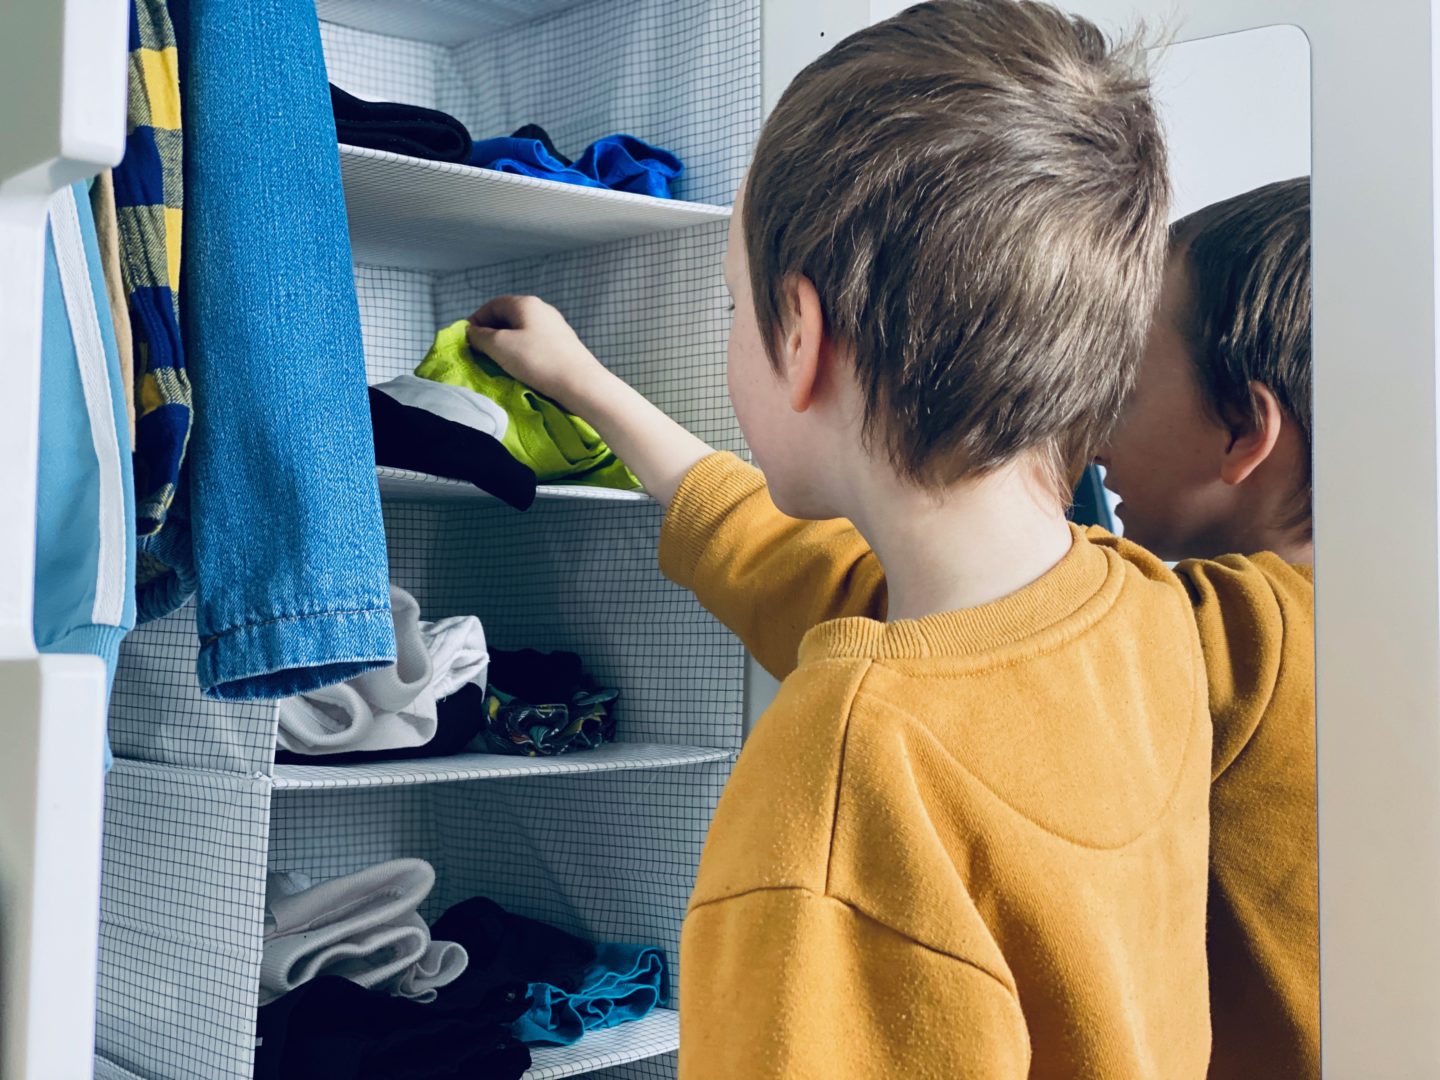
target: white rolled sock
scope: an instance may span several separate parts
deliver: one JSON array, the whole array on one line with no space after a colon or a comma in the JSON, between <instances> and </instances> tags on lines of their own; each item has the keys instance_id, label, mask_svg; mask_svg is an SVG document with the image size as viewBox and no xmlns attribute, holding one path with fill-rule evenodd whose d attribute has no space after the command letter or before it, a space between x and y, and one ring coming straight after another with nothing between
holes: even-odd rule
<instances>
[{"instance_id":1,"label":"white rolled sock","mask_svg":"<svg viewBox=\"0 0 1440 1080\"><path fill-rule=\"evenodd\" d=\"M268 880L259 1000L262 1005L322 974L340 975L365 987L383 988L422 1000L463 972L467 957L457 944L451 951L433 949L428 928L416 911L434 885L434 869L421 859L398 859L294 892L306 880L300 875L271 874Z\"/></svg>"},{"instance_id":2,"label":"white rolled sock","mask_svg":"<svg viewBox=\"0 0 1440 1080\"><path fill-rule=\"evenodd\" d=\"M403 970L391 977L383 985L377 984L373 988L386 990L392 994L423 1003L433 1002L438 996L437 991L457 979L464 971L468 963L468 956L462 945L454 942L429 940L425 952ZM428 928L417 914L414 919L425 931L428 940Z\"/></svg>"},{"instance_id":3,"label":"white rolled sock","mask_svg":"<svg viewBox=\"0 0 1440 1080\"><path fill-rule=\"evenodd\" d=\"M434 674L430 688L436 700L442 700L467 683L485 684L488 674L489 657L483 628L479 619L471 614L420 623L420 631L426 642Z\"/></svg>"}]
</instances>

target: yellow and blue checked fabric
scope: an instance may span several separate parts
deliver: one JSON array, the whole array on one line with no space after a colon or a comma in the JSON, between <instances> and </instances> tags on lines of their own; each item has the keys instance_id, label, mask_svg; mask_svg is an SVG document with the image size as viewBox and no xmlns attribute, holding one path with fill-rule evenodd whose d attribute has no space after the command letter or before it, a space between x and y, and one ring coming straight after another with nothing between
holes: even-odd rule
<instances>
[{"instance_id":1,"label":"yellow and blue checked fabric","mask_svg":"<svg viewBox=\"0 0 1440 1080\"><path fill-rule=\"evenodd\" d=\"M136 435L134 457L138 535L145 538L160 532L176 494L191 426L192 399L181 337L178 301L183 193L183 164L178 51L166 0L132 0L130 22L128 131L125 156L114 172L122 276L128 300L135 350Z\"/></svg>"}]
</instances>

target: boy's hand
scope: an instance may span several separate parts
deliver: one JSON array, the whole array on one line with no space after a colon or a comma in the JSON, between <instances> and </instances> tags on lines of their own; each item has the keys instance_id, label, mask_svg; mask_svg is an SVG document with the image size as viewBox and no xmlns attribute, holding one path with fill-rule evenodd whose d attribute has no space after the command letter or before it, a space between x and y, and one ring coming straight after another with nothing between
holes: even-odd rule
<instances>
[{"instance_id":1,"label":"boy's hand","mask_svg":"<svg viewBox=\"0 0 1440 1080\"><path fill-rule=\"evenodd\" d=\"M467 337L472 346L493 358L508 374L560 403L564 408L589 422L639 479L646 490L663 505L668 506L684 475L712 449L673 421L623 381L609 372L586 348L558 310L534 296L505 296L492 300L470 316Z\"/></svg>"},{"instance_id":2,"label":"boy's hand","mask_svg":"<svg viewBox=\"0 0 1440 1080\"><path fill-rule=\"evenodd\" d=\"M510 376L555 400L572 412L580 412L589 390L609 373L583 344L558 309L535 296L503 296L491 300L470 316L467 337L472 347L493 358Z\"/></svg>"}]
</instances>

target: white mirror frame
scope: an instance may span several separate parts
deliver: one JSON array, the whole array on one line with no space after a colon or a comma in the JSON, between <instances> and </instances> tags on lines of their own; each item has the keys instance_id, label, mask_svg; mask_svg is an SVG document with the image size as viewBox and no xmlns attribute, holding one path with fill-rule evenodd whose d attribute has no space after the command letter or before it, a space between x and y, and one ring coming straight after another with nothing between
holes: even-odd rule
<instances>
[{"instance_id":1,"label":"white mirror frame","mask_svg":"<svg viewBox=\"0 0 1440 1080\"><path fill-rule=\"evenodd\" d=\"M1314 293L1314 488L1317 556L1317 671L1323 1072L1327 1077L1406 1080L1440 1074L1440 675L1440 466L1437 462L1436 127L1435 55L1440 36L1437 0L1062 0L1062 5L1115 30L1144 19L1181 42L1276 25L1293 25L1305 32L1311 46ZM798 68L845 34L909 6L900 0L764 0L764 97L768 109Z\"/></svg>"},{"instance_id":2,"label":"white mirror frame","mask_svg":"<svg viewBox=\"0 0 1440 1080\"><path fill-rule=\"evenodd\" d=\"M1281 24L1297 25L1309 38L1312 58L1312 232L1314 260L1314 483L1317 565L1317 676L1323 1073L1330 1077L1407 1078L1435 1075L1440 1063L1440 632L1440 527L1437 523L1436 249L1435 6L1431 0L1198 0L1178 5L1119 0L1076 0L1067 6L1114 27L1148 7L1186 40Z\"/></svg>"}]
</instances>

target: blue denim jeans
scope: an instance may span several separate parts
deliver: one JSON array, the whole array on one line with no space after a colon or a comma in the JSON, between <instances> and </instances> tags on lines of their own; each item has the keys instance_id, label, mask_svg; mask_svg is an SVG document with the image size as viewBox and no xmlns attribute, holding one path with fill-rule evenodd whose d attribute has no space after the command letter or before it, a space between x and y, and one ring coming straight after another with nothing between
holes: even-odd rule
<instances>
[{"instance_id":1,"label":"blue denim jeans","mask_svg":"<svg viewBox=\"0 0 1440 1080\"><path fill-rule=\"evenodd\" d=\"M195 413L189 453L189 515L197 592L198 678L207 695L233 700L301 694L395 660L386 551L375 473L358 310L332 114L313 0L191 0L172 6L180 52L185 164L181 305Z\"/></svg>"}]
</instances>

